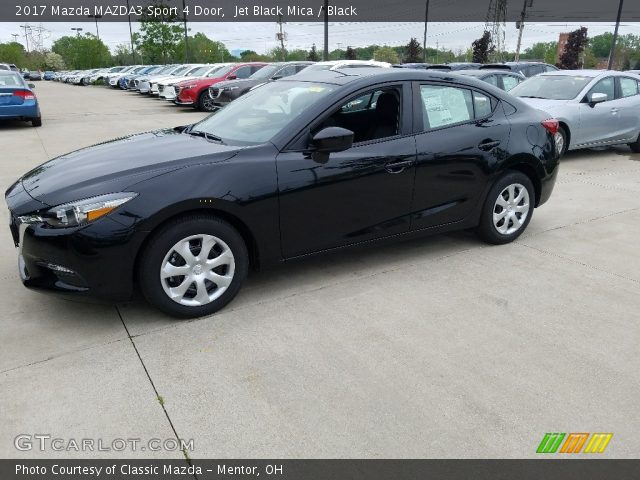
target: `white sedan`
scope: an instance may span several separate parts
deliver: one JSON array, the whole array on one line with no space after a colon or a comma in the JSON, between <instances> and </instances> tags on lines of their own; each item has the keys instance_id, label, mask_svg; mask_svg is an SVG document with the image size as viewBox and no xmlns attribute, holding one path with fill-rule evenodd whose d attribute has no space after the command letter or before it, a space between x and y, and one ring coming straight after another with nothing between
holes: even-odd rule
<instances>
[{"instance_id":1,"label":"white sedan","mask_svg":"<svg viewBox=\"0 0 640 480\"><path fill-rule=\"evenodd\" d=\"M548 113L560 121L560 127L556 136L556 145L560 155L569 150L601 146L627 144L635 152L640 154L640 75L627 72L592 70L561 70L541 74L530 78L513 88L510 93L532 106Z\"/></svg>"}]
</instances>

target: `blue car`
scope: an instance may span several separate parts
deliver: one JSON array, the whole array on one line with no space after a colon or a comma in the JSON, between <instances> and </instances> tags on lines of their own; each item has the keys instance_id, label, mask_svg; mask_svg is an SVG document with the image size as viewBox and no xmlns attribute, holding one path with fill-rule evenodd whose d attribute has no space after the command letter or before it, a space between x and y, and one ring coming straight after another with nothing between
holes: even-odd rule
<instances>
[{"instance_id":1,"label":"blue car","mask_svg":"<svg viewBox=\"0 0 640 480\"><path fill-rule=\"evenodd\" d=\"M53 80L55 73L56 72L50 71L45 71L43 77L44 80L48 81Z\"/></svg>"},{"instance_id":2,"label":"blue car","mask_svg":"<svg viewBox=\"0 0 640 480\"><path fill-rule=\"evenodd\" d=\"M42 125L41 113L37 99L33 91L34 85L26 83L20 74L12 71L0 70L0 120L21 120L30 121L34 127L38 127Z\"/></svg>"}]
</instances>

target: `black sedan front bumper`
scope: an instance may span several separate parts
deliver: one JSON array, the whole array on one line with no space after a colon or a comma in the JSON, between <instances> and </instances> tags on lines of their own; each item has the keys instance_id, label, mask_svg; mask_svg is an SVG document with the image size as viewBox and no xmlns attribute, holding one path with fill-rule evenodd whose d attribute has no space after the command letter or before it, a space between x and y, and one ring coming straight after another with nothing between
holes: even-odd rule
<instances>
[{"instance_id":1,"label":"black sedan front bumper","mask_svg":"<svg viewBox=\"0 0 640 480\"><path fill-rule=\"evenodd\" d=\"M75 297L88 297L111 302L124 301L131 298L133 290L135 255L145 237L145 233L141 232L137 233L108 217L104 217L89 225L82 227L56 229L42 223L21 223L17 216L12 213L11 230L14 241L18 247L18 263L20 276L24 285L29 288Z\"/></svg>"}]
</instances>

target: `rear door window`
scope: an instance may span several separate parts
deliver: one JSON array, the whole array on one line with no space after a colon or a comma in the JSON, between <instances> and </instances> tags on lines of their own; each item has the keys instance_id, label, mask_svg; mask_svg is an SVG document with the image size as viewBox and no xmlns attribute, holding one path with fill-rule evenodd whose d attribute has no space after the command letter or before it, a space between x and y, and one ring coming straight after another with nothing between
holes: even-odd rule
<instances>
[{"instance_id":1,"label":"rear door window","mask_svg":"<svg viewBox=\"0 0 640 480\"><path fill-rule=\"evenodd\" d=\"M509 91L521 82L521 79L517 77L510 75L502 75L501 77L503 85L505 91Z\"/></svg>"},{"instance_id":2,"label":"rear door window","mask_svg":"<svg viewBox=\"0 0 640 480\"><path fill-rule=\"evenodd\" d=\"M429 129L438 128L468 121L473 119L473 101L471 90L448 86L432 85L420 85L420 94L422 102L424 128Z\"/></svg>"},{"instance_id":3,"label":"rear door window","mask_svg":"<svg viewBox=\"0 0 640 480\"><path fill-rule=\"evenodd\" d=\"M634 79L626 77L619 77L620 93L621 98L624 98L636 95L638 94L638 82Z\"/></svg>"}]
</instances>

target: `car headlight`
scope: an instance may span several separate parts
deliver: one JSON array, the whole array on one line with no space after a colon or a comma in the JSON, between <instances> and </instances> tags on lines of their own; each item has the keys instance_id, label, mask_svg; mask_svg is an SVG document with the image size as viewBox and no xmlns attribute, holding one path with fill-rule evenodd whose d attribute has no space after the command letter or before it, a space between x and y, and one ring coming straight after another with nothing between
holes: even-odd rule
<instances>
[{"instance_id":1,"label":"car headlight","mask_svg":"<svg viewBox=\"0 0 640 480\"><path fill-rule=\"evenodd\" d=\"M231 91L239 89L241 87L235 86L230 86L232 87L228 87L224 88L224 91Z\"/></svg>"},{"instance_id":2,"label":"car headlight","mask_svg":"<svg viewBox=\"0 0 640 480\"><path fill-rule=\"evenodd\" d=\"M43 220L49 225L55 228L59 228L79 226L92 222L106 215L125 203L136 197L139 194L130 192L117 193L102 195L72 202L54 207L47 211L43 216Z\"/></svg>"},{"instance_id":3,"label":"car headlight","mask_svg":"<svg viewBox=\"0 0 640 480\"><path fill-rule=\"evenodd\" d=\"M190 85L183 86L182 89L183 90L196 88L195 87L198 85L194 84L190 84Z\"/></svg>"}]
</instances>

